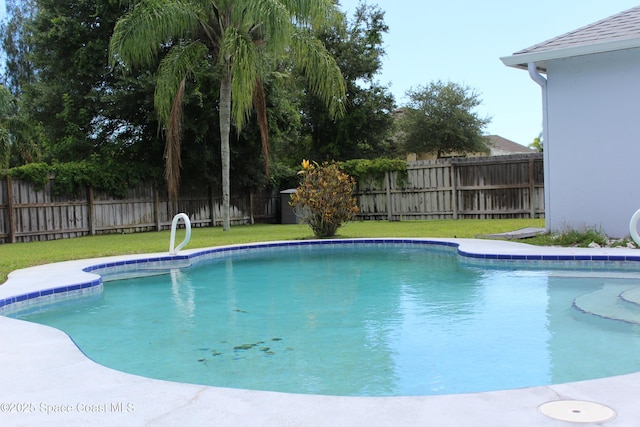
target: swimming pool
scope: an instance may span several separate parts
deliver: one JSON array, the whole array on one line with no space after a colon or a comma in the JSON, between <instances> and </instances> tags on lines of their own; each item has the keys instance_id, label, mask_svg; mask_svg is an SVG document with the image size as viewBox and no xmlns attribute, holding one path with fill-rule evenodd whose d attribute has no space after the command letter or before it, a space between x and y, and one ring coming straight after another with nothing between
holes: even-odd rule
<instances>
[{"instance_id":1,"label":"swimming pool","mask_svg":"<svg viewBox=\"0 0 640 427\"><path fill-rule=\"evenodd\" d=\"M632 273L590 272L555 268L471 265L458 257L454 247L424 243L390 242L381 243L345 242L339 244L256 247L242 250L211 253L208 261L193 259L195 265L183 269L146 265L127 274L147 277L106 282L103 291L77 301L32 307L16 317L53 326L68 333L87 355L103 365L126 372L166 380L218 386L312 394L375 396L425 395L478 392L577 381L640 371L640 334L637 326L640 310L633 305L604 315L596 311L603 298L616 302L618 295L640 289L640 276ZM602 318L616 315L624 321Z\"/></svg>"},{"instance_id":2,"label":"swimming pool","mask_svg":"<svg viewBox=\"0 0 640 427\"><path fill-rule=\"evenodd\" d=\"M450 425L473 425L477 426L518 425L554 426L558 423L537 408L547 402L591 401L610 406L617 412L611 426L635 425L640 416L637 400L640 395L640 373L587 381L485 393L377 398L344 397L274 393L203 386L154 380L108 369L87 359L66 335L53 328L0 316L0 331L3 341L0 351L0 362L6 368L0 371L0 402L63 403L80 406L69 412L47 413L41 410L3 413L2 418L14 424L36 423L45 424L71 422L87 425L93 423L121 424L126 423L173 425L180 423L205 423L215 419L218 426L295 424L315 427L329 424L352 425L432 425L436 419ZM216 252L242 250L238 247L182 251L179 256L169 257L166 253L115 257L52 264L13 272L6 283L0 287L0 303L5 313L19 307L23 309L41 298L72 298L72 294L93 294L102 292L100 279L90 271L97 271L101 274L125 274L145 268L177 267ZM537 268L580 267L587 271L595 270L604 275L622 270L638 273L638 250L624 249L541 248L517 243L467 239L407 239L451 247L466 264L520 267L535 263ZM304 242L275 242L267 245L298 245ZM136 409L119 413L117 409L126 407L127 402ZM108 406L106 411L91 411L86 408L100 409ZM374 243L388 241L375 239Z\"/></svg>"}]
</instances>

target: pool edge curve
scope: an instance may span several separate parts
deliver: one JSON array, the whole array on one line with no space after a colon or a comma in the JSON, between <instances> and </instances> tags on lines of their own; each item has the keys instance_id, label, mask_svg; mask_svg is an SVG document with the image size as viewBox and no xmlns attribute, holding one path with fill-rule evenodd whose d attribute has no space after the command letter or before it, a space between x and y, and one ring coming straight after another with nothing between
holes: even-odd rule
<instances>
[{"instance_id":1,"label":"pool edge curve","mask_svg":"<svg viewBox=\"0 0 640 427\"><path fill-rule=\"evenodd\" d=\"M550 426L558 423L538 411L538 407L548 401L570 399L596 402L613 408L618 415L603 425L633 425L640 417L640 373L574 383L491 392L456 395L389 397L347 397L304 395L211 387L154 380L109 369L88 359L65 333L53 328L0 316L0 333L4 337L0 360L4 368L0 374L0 419L11 423L60 424L72 421L89 425L98 423L108 425L129 424L197 425L212 421L217 425L391 425L467 425L484 426L515 425ZM351 242L420 242L455 247L458 255L472 262L566 262L631 263L625 269L640 265L638 250L617 249L544 248L513 242L467 239L350 239L267 242L250 244L255 247L297 244L335 244ZM102 284L102 280L94 273L97 267L128 265L144 262L185 260L200 256L207 251L235 250L249 245L230 245L223 247L187 250L173 256L164 253L89 259L45 265L12 272L7 282L0 287L0 299L5 306L18 302L17 298L26 295L25 299L36 298L37 292L67 288L64 292L81 290Z\"/></svg>"}]
</instances>

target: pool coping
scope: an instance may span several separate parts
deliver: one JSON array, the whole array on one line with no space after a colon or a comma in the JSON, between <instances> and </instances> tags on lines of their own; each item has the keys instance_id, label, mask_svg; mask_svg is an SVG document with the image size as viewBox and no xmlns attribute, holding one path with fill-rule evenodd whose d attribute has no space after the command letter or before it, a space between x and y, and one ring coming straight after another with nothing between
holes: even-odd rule
<instances>
[{"instance_id":1,"label":"pool coping","mask_svg":"<svg viewBox=\"0 0 640 427\"><path fill-rule=\"evenodd\" d=\"M453 426L555 426L573 424L552 419L542 414L537 408L546 402L566 399L596 402L613 408L617 414L615 418L597 425L616 426L635 426L640 416L640 373L580 382L493 392L431 396L381 397L350 397L307 395L221 388L156 380L124 373L99 365L86 357L66 334L54 328L0 316L0 368L0 424L55 425L199 425L210 423L223 426L259 425L344 426L422 425ZM342 244L352 242L375 242L427 243L452 248L465 262L513 265L532 262L552 267L568 263L594 263L598 271L609 267L640 271L640 251L626 248L550 248L533 246L515 242L472 239L416 239L341 239L337 240L270 242L200 249L185 250L174 256L164 253L109 257L56 263L15 271L0 288L0 301L14 303L49 295L51 290L63 289L67 292L81 292L101 285L102 279L94 272L152 262L182 262L210 254L223 253L249 247L287 246L305 244Z\"/></svg>"}]
</instances>

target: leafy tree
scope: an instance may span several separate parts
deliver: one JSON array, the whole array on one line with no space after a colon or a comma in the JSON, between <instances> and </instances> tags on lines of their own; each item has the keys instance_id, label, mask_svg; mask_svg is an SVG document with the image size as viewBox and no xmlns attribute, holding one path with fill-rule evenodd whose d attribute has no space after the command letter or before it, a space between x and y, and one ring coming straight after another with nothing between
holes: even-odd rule
<instances>
[{"instance_id":1,"label":"leafy tree","mask_svg":"<svg viewBox=\"0 0 640 427\"><path fill-rule=\"evenodd\" d=\"M15 95L19 95L22 91L22 86L33 81L34 75L33 65L28 58L31 48L29 42L30 23L37 11L37 0L5 0L7 16L4 22L0 25L1 43L4 56L4 85Z\"/></svg>"},{"instance_id":2,"label":"leafy tree","mask_svg":"<svg viewBox=\"0 0 640 427\"><path fill-rule=\"evenodd\" d=\"M157 133L157 121L153 109L153 93L156 78L150 73L142 72L133 77L112 73L108 64L108 43L116 21L128 7L128 2L116 2L109 0L8 0L8 19L3 25L2 43L9 75L6 79L16 97L22 130L31 129L30 141L37 143L43 161L48 163L82 161L94 162L97 167L108 164L125 165L150 174L147 179L154 179L159 173L152 168L140 166L158 164L163 155L163 144ZM24 164L28 159L20 159L19 140L14 138L11 165Z\"/></svg>"},{"instance_id":3,"label":"leafy tree","mask_svg":"<svg viewBox=\"0 0 640 427\"><path fill-rule=\"evenodd\" d=\"M311 92L321 96L335 115L340 111L344 88L339 69L320 41L313 37L312 29L331 20L336 11L334 3L328 0L284 0L280 1L238 0L203 1L145 0L140 2L117 23L111 42L112 62L126 66L137 65L150 66L164 49L168 49L159 66L155 95L155 106L161 123L165 126L167 162L166 175L171 194L176 195L180 168L180 125L182 117L182 103L188 81L200 71L207 70L218 75L220 80L220 91L218 108L221 145L223 207L223 230L229 230L230 156L229 138L232 124L240 131L254 105L261 126L264 148L267 144L265 95L261 77L271 60L277 60L290 50L293 54L294 62L308 78Z\"/></svg>"},{"instance_id":4,"label":"leafy tree","mask_svg":"<svg viewBox=\"0 0 640 427\"><path fill-rule=\"evenodd\" d=\"M125 11L120 3L106 0L37 0L37 13L25 24L28 29L27 41L31 47L26 58L31 62L36 78L24 88L24 105L30 116L44 125L47 133L49 158L64 161L87 158L96 151L96 147L106 144L113 135L113 129L106 130L104 108L107 97L112 96L114 80L107 67L107 50L109 37L116 19ZM116 126L115 121L110 124Z\"/></svg>"},{"instance_id":5,"label":"leafy tree","mask_svg":"<svg viewBox=\"0 0 640 427\"><path fill-rule=\"evenodd\" d=\"M484 127L490 122L490 118L481 118L474 110L481 102L479 94L468 87L453 83L445 83L438 81L423 87L406 91L410 102L403 108L401 118L399 119L400 137L407 152L422 153L435 153L438 158L448 154L461 154L477 152L490 152L488 138L483 135Z\"/></svg>"},{"instance_id":6,"label":"leafy tree","mask_svg":"<svg viewBox=\"0 0 640 427\"><path fill-rule=\"evenodd\" d=\"M0 170L8 168L9 164L10 150L10 136L8 128L5 122L6 122L7 118L11 116L13 108L12 101L12 96L8 89L1 85L0 86Z\"/></svg>"},{"instance_id":7,"label":"leafy tree","mask_svg":"<svg viewBox=\"0 0 640 427\"><path fill-rule=\"evenodd\" d=\"M527 146L539 152L543 152L544 145L543 142L543 136L541 132L533 141L532 143Z\"/></svg>"},{"instance_id":8,"label":"leafy tree","mask_svg":"<svg viewBox=\"0 0 640 427\"><path fill-rule=\"evenodd\" d=\"M38 133L39 128L29 124L28 120L21 114L16 99L5 86L0 85L0 170L33 162L38 160L40 156L40 151L37 142L39 134Z\"/></svg>"},{"instance_id":9,"label":"leafy tree","mask_svg":"<svg viewBox=\"0 0 640 427\"><path fill-rule=\"evenodd\" d=\"M49 162L82 160L91 158L97 161L108 159L129 162L145 162L154 157L162 158L162 145L157 143L157 123L154 116L146 112L153 112L153 80L142 74L134 77L116 76L108 68L108 44L115 22L126 10L125 2L115 2L111 0L28 0L21 4L10 0L9 4L14 4L4 28L8 30L3 36L3 46L7 59L8 72L15 71L8 80L14 93L20 94L20 111L31 123L41 127L46 138L42 142L44 159Z\"/></svg>"},{"instance_id":10,"label":"leafy tree","mask_svg":"<svg viewBox=\"0 0 640 427\"><path fill-rule=\"evenodd\" d=\"M344 16L340 26L323 29L317 36L322 40L336 60L343 74L347 87L347 98L344 117L335 119L316 97L308 96L304 98L303 109L303 122L309 139L304 153L294 148L292 152L297 158L308 157L330 160L345 160L355 158L373 158L387 155L393 123L392 111L395 107L395 101L388 88L379 84L375 79L382 66L382 58L385 54L383 46L383 35L389 31L384 21L384 12L376 6L360 3L351 20Z\"/></svg>"}]
</instances>

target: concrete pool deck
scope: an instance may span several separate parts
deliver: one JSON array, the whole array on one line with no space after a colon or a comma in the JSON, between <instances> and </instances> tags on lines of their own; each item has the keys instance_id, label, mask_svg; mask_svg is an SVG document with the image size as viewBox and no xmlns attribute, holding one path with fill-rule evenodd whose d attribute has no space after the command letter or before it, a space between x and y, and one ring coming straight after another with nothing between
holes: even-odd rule
<instances>
[{"instance_id":1,"label":"concrete pool deck","mask_svg":"<svg viewBox=\"0 0 640 427\"><path fill-rule=\"evenodd\" d=\"M305 395L221 388L154 380L109 369L88 359L65 333L50 327L0 316L0 425L15 426L116 426L127 425L180 426L203 425L228 426L476 426L569 426L577 423L555 420L541 413L539 406L550 401L571 400L595 402L612 408L617 416L609 421L579 425L640 426L640 373L580 382L493 392L454 395L399 397L349 397ZM83 268L98 264L168 255L164 253L64 262L25 269L11 273L7 282L0 287L0 300L13 296L96 279L95 274L83 272ZM553 256L640 257L640 250L621 248L604 249L543 248L511 242L468 239L423 239L460 244L458 250L473 254L549 255ZM179 252L185 255L197 253L203 249Z\"/></svg>"}]
</instances>

